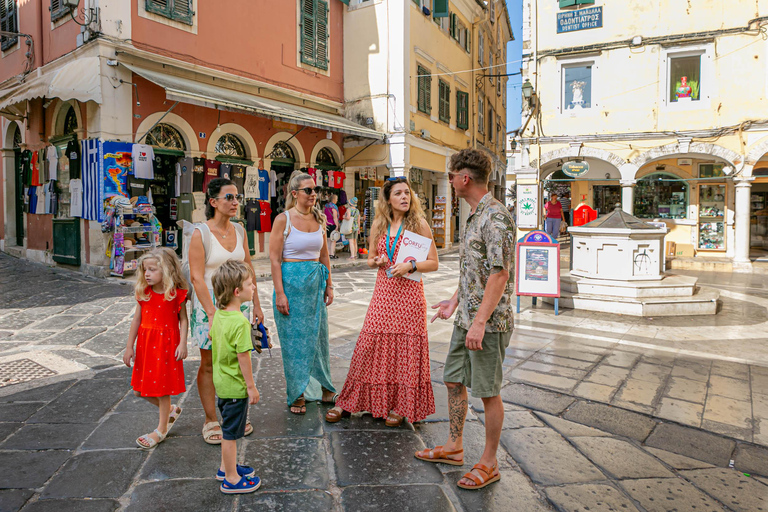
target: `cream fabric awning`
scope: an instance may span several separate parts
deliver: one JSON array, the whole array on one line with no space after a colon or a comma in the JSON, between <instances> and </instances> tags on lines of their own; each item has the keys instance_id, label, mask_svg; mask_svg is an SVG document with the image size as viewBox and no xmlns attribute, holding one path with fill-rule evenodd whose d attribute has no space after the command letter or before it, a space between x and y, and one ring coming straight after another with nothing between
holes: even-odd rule
<instances>
[{"instance_id":1,"label":"cream fabric awning","mask_svg":"<svg viewBox=\"0 0 768 512\"><path fill-rule=\"evenodd\" d=\"M7 117L17 116L22 118L25 114L25 107L21 105L24 101L40 97L53 98L58 98L65 101L74 99L82 102L93 101L100 104L102 100L100 66L99 57L83 57L68 63L58 69L46 72L39 76L28 75L23 82L0 91L0 112Z\"/></svg>"},{"instance_id":2,"label":"cream fabric awning","mask_svg":"<svg viewBox=\"0 0 768 512\"><path fill-rule=\"evenodd\" d=\"M253 114L289 123L379 140L384 139L385 134L361 126L340 116L289 104L239 91L146 69L131 65L123 64L133 72L165 89L167 98L171 100L218 109L224 108Z\"/></svg>"}]
</instances>

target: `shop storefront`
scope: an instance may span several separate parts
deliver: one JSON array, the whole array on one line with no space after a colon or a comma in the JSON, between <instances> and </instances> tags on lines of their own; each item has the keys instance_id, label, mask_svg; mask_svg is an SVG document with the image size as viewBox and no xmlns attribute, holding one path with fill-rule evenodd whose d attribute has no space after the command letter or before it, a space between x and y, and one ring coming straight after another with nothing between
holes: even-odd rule
<instances>
[{"instance_id":1,"label":"shop storefront","mask_svg":"<svg viewBox=\"0 0 768 512\"><path fill-rule=\"evenodd\" d=\"M758 257L765 257L768 253L768 168L757 168L754 172L755 179L751 187L751 191L750 204L751 208L750 223L750 246Z\"/></svg>"}]
</instances>

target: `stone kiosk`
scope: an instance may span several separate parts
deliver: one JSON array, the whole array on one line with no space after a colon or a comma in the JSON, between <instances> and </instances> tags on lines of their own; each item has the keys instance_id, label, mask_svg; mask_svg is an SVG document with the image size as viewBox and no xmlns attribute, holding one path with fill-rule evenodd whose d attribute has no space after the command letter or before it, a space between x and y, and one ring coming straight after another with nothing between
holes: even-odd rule
<instances>
[{"instance_id":1,"label":"stone kiosk","mask_svg":"<svg viewBox=\"0 0 768 512\"><path fill-rule=\"evenodd\" d=\"M664 238L668 230L647 223L617 208L612 213L582 226L568 228L572 238L570 271L561 273L561 292L560 303L563 307L638 316L679 316L716 314L719 292L709 289L703 290L696 286L697 278L665 273Z\"/></svg>"}]
</instances>

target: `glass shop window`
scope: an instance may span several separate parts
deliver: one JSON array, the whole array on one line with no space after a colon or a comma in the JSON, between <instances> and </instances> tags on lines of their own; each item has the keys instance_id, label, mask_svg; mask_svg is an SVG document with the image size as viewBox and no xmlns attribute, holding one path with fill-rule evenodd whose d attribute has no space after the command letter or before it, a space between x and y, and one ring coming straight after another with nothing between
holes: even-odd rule
<instances>
[{"instance_id":1,"label":"glass shop window","mask_svg":"<svg viewBox=\"0 0 768 512\"><path fill-rule=\"evenodd\" d=\"M656 219L686 219L689 199L689 187L685 181L673 175L665 173L654 173L638 180L634 192L634 215L639 218Z\"/></svg>"}]
</instances>

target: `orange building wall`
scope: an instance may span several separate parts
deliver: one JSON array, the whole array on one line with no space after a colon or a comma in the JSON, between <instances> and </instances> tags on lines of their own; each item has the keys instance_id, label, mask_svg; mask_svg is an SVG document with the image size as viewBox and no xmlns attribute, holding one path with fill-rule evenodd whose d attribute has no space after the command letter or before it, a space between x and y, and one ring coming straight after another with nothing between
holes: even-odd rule
<instances>
[{"instance_id":1,"label":"orange building wall","mask_svg":"<svg viewBox=\"0 0 768 512\"><path fill-rule=\"evenodd\" d=\"M264 149L269 138L276 133L284 130L273 128L271 120L253 115L216 110L183 103L179 103L172 112L185 119L197 133L202 132L206 133L206 138L197 138L201 152L206 150L209 138L213 136L219 137L225 133L213 134L217 126L232 123L240 125L250 133L257 145L259 158L264 158ZM167 111L174 103L165 99L165 91L160 87L134 74L133 79L137 86L142 103L138 107L134 104L133 131L135 135L142 120L152 113ZM312 149L321 140L326 138L327 131L314 128L306 128L294 138L302 146L306 159L310 158ZM334 133L332 139L337 145L342 146L342 134ZM211 159L216 155L206 155ZM142 117L136 118L136 113Z\"/></svg>"},{"instance_id":2,"label":"orange building wall","mask_svg":"<svg viewBox=\"0 0 768 512\"><path fill-rule=\"evenodd\" d=\"M137 4L132 4L132 40L136 47L180 60L258 80L336 101L343 101L343 80L342 9L347 8L338 0L329 0L330 77L297 67L298 0L228 0L224 2L200 0L197 7L198 34L189 33L139 16Z\"/></svg>"}]
</instances>

